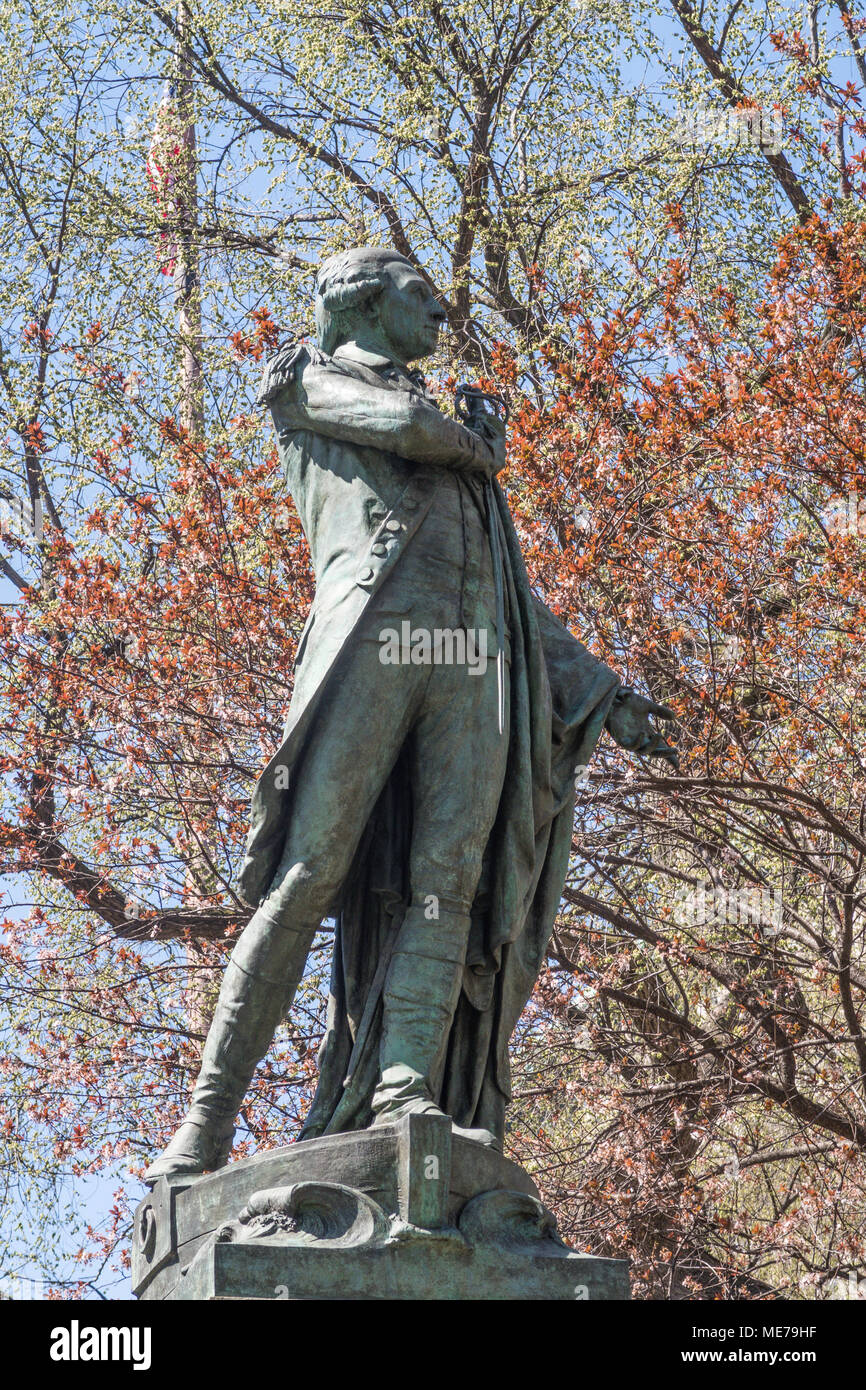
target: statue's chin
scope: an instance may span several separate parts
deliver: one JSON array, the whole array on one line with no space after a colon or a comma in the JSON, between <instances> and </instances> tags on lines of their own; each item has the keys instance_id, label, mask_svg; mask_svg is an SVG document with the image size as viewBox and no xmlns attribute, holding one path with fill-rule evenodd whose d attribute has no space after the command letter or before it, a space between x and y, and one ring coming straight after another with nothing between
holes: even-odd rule
<instances>
[{"instance_id":1,"label":"statue's chin","mask_svg":"<svg viewBox=\"0 0 866 1390\"><path fill-rule=\"evenodd\" d=\"M440 331L438 327L430 327L422 332L418 340L421 351L425 354L430 352L436 348L439 339Z\"/></svg>"}]
</instances>

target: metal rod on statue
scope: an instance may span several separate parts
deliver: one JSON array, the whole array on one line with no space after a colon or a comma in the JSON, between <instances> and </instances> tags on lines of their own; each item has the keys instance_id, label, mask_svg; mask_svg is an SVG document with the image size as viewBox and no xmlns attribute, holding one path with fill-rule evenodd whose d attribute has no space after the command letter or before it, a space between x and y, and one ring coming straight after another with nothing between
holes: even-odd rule
<instances>
[{"instance_id":1,"label":"metal rod on statue","mask_svg":"<svg viewBox=\"0 0 866 1390\"><path fill-rule=\"evenodd\" d=\"M488 480L485 487L487 502L489 532L491 547L491 555L494 573L497 635L497 696L498 730L500 735L504 734L505 722L505 695L504 594L503 564L499 517L493 480Z\"/></svg>"}]
</instances>

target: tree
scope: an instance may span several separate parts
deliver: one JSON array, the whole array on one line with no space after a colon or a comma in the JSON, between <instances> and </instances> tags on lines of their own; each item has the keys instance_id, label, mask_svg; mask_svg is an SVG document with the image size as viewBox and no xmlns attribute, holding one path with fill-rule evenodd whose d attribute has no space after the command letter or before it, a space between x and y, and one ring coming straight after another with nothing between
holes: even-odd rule
<instances>
[{"instance_id":1,"label":"tree","mask_svg":"<svg viewBox=\"0 0 866 1390\"><path fill-rule=\"evenodd\" d=\"M0 153L5 244L0 408L5 412L3 572L10 588L0 631L4 788L0 841L13 899L25 877L27 901L5 921L0 959L6 1079L4 1176L32 1211L77 1174L144 1164L180 1114L196 1064L216 969L247 914L233 889L251 782L275 741L290 697L292 653L312 591L305 546L252 397L262 356L281 339L308 331L312 272L321 255L360 240L390 241L443 289L451 332L436 366L443 392L459 373L496 384L513 405L508 490L540 592L599 654L679 711L685 760L679 778L634 771L609 752L582 782L572 868L549 969L514 1046L519 1089L510 1139L580 1244L631 1254L645 1295L819 1293L863 1264L861 764L862 437L862 25L843 4L811 13L807 36L792 33L784 7L693 11L685 6L392 4L288 7L62 5L49 20L23 0L3 17ZM290 1134L311 1090L322 996L316 971L249 1098L242 1153ZM195 186L174 202L148 180L148 154L169 75L184 103L177 143L195 118ZM122 1181L106 1230L82 1236L84 1283L125 1255L132 1185Z\"/></svg>"},{"instance_id":2,"label":"tree","mask_svg":"<svg viewBox=\"0 0 866 1390\"><path fill-rule=\"evenodd\" d=\"M573 628L594 633L598 653L678 711L685 756L681 777L623 769L619 759L591 772L580 799L574 863L551 968L523 1054L543 1135L526 1144L551 1158L568 1144L584 1175L578 1196L562 1194L577 1233L594 1244L606 1226L609 1249L627 1249L656 1295L746 1297L820 1291L863 1271L864 1095L864 809L862 620L864 616L862 397L863 230L857 224L834 230L815 222L783 239L755 336L745 331L736 296L722 286L707 306L680 259L672 262L664 289L665 333L675 335L680 371L634 379L634 350L659 346L641 311L616 314L603 326L582 315L583 354L561 367L558 393L543 413L528 408L517 420L511 445L521 466L533 568L544 593Z\"/></svg>"}]
</instances>

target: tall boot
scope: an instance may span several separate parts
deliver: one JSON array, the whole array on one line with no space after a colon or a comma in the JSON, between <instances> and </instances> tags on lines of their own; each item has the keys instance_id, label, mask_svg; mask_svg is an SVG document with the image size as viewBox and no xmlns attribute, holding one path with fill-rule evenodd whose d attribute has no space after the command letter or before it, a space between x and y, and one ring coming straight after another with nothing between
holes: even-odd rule
<instances>
[{"instance_id":1,"label":"tall boot","mask_svg":"<svg viewBox=\"0 0 866 1390\"><path fill-rule=\"evenodd\" d=\"M398 936L383 990L383 1029L380 1047L380 1079L373 1096L374 1125L384 1123L410 1112L442 1113L434 1100L434 1089L443 1062L450 1029L459 998L470 923L469 913L441 907L439 918L427 921L421 906L410 906Z\"/></svg>"},{"instance_id":2,"label":"tall boot","mask_svg":"<svg viewBox=\"0 0 866 1390\"><path fill-rule=\"evenodd\" d=\"M226 967L214 1016L203 1051L201 1067L187 1115L165 1150L145 1172L145 1181L152 1183L162 1177L211 1171L225 1165L232 1148L234 1122L256 1068L272 1042L277 1026L291 1007L318 924L312 927L285 927L258 910L244 930Z\"/></svg>"}]
</instances>

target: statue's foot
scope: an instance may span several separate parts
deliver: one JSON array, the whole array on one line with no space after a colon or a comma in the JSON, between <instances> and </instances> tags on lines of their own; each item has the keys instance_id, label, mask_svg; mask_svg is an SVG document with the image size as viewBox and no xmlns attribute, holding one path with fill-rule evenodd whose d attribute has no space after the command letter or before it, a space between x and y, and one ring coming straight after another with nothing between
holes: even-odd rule
<instances>
[{"instance_id":1,"label":"statue's foot","mask_svg":"<svg viewBox=\"0 0 866 1390\"><path fill-rule=\"evenodd\" d=\"M400 1098L379 1108L372 1122L371 1128L394 1122L409 1114L426 1114L450 1119L432 1099L427 1093ZM501 1151L501 1145L492 1132L482 1128L466 1128L457 1125L451 1120L452 1132L459 1137Z\"/></svg>"},{"instance_id":2,"label":"statue's foot","mask_svg":"<svg viewBox=\"0 0 866 1390\"><path fill-rule=\"evenodd\" d=\"M444 1118L444 1113L428 1095L419 1095L392 1102L378 1107L370 1128L392 1123L410 1114L428 1114Z\"/></svg>"},{"instance_id":3,"label":"statue's foot","mask_svg":"<svg viewBox=\"0 0 866 1390\"><path fill-rule=\"evenodd\" d=\"M457 1136L482 1145L502 1153L502 1144L491 1131L483 1128L467 1128L456 1125L452 1121L452 1132Z\"/></svg>"},{"instance_id":4,"label":"statue's foot","mask_svg":"<svg viewBox=\"0 0 866 1390\"><path fill-rule=\"evenodd\" d=\"M204 1125L187 1119L181 1125L163 1152L146 1171L143 1180L151 1186L162 1178L180 1176L197 1176L206 1171L213 1171L225 1165L231 1152L235 1130L233 1125L228 1131L216 1133Z\"/></svg>"}]
</instances>

